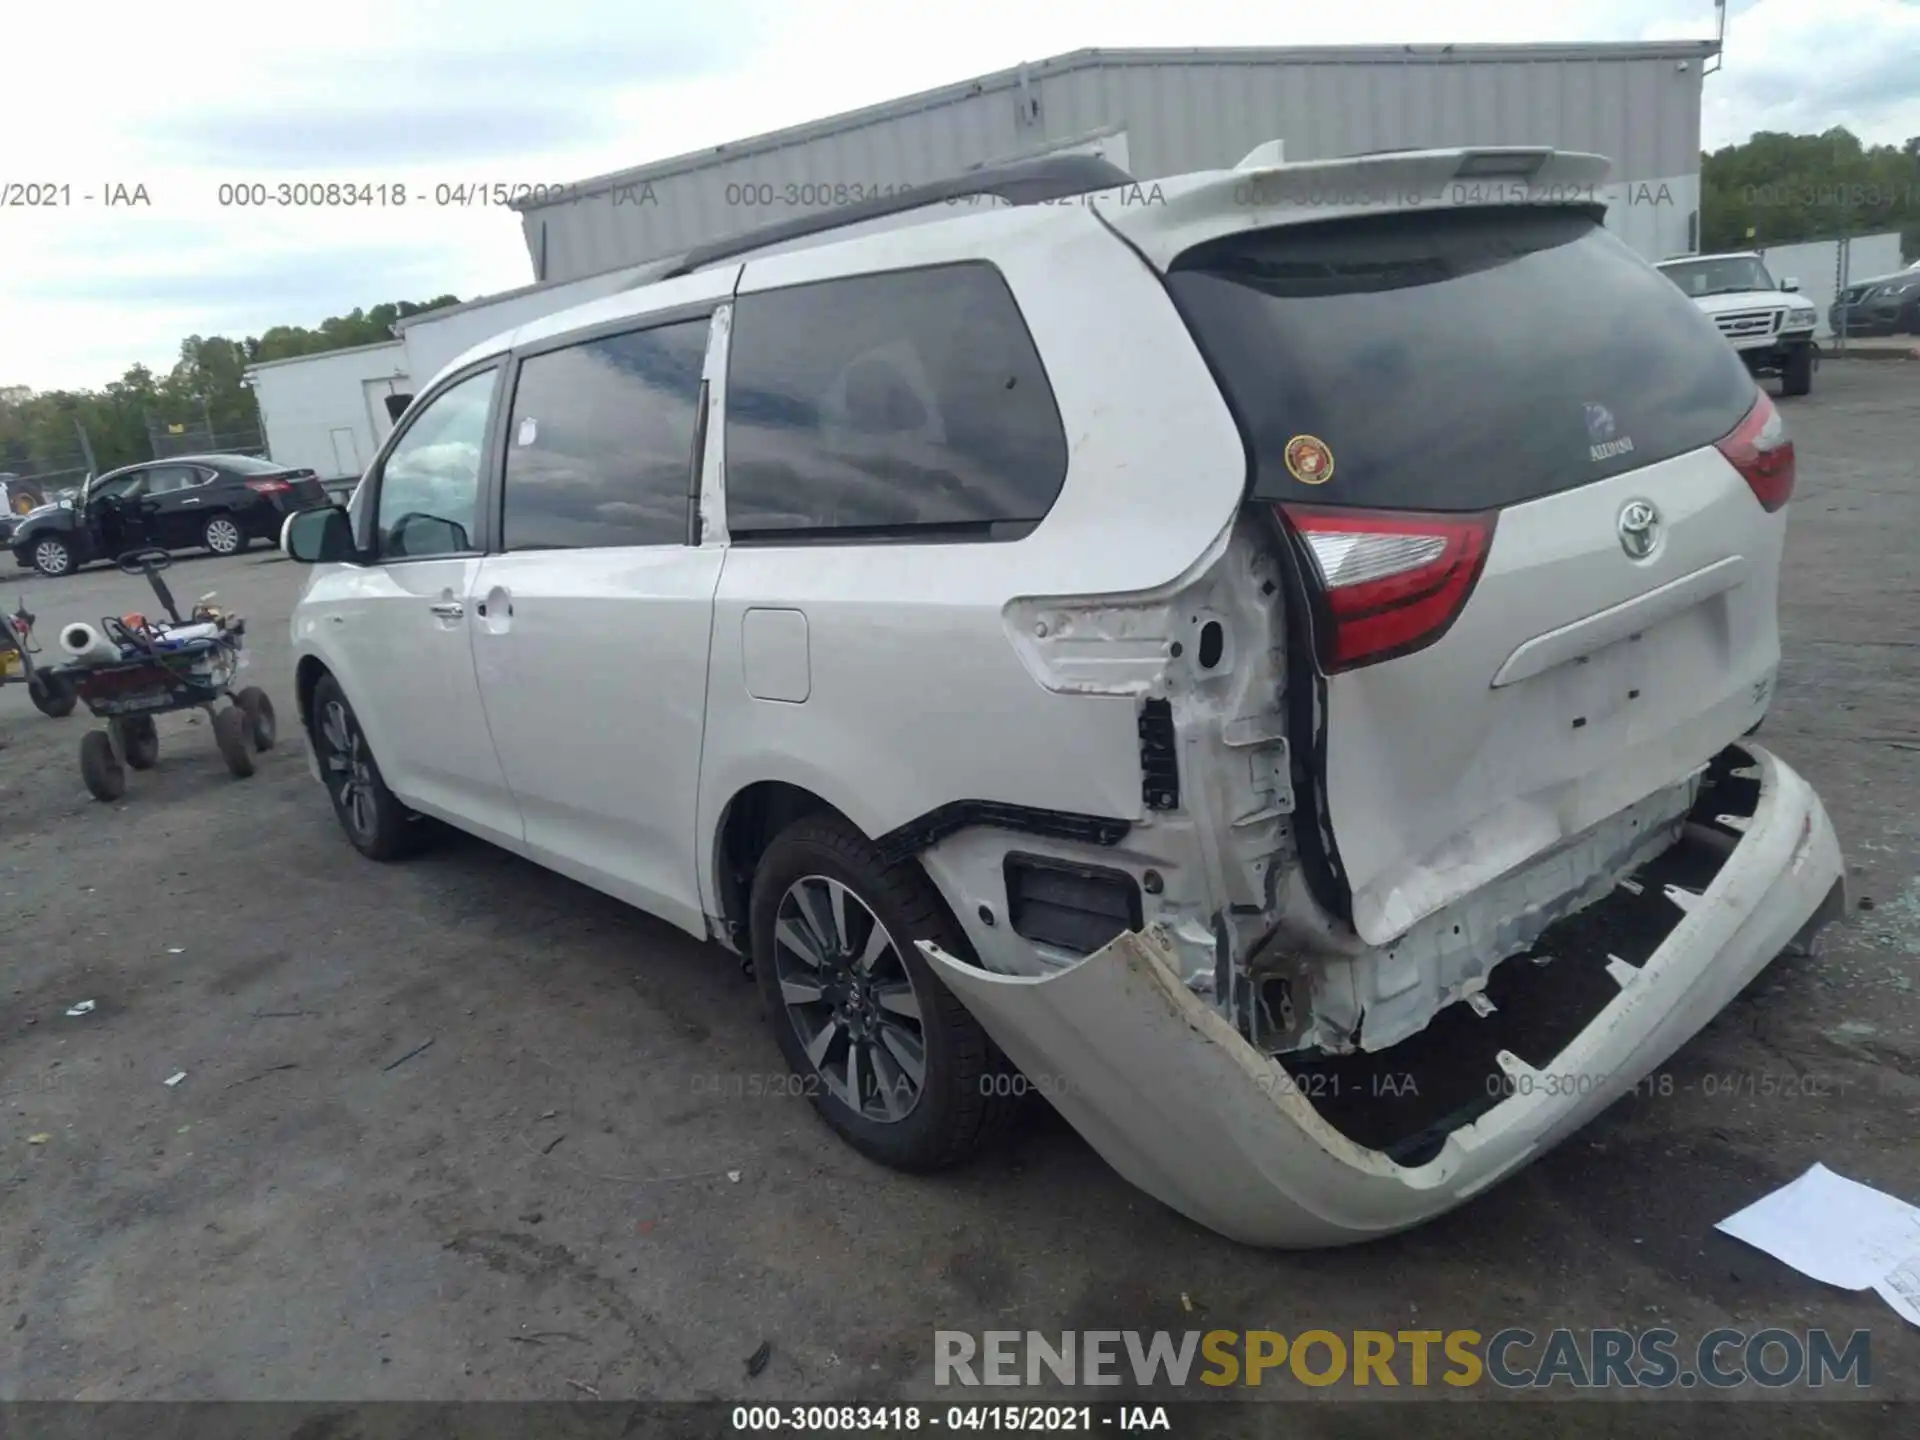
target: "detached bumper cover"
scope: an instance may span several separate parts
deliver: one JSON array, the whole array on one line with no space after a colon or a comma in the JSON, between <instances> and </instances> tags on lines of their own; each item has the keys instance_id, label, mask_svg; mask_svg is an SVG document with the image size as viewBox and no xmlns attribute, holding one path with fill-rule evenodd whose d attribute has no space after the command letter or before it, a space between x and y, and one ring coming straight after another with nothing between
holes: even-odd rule
<instances>
[{"instance_id":1,"label":"detached bumper cover","mask_svg":"<svg viewBox=\"0 0 1920 1440\"><path fill-rule=\"evenodd\" d=\"M1247 1244L1305 1249L1357 1242L1416 1226L1488 1188L1573 1132L1651 1072L1709 1020L1774 957L1828 919L1845 871L1837 840L1820 800L1806 781L1772 755L1749 743L1762 791L1746 832L1715 878L1638 972L1620 966L1621 991L1541 1073L1505 1056L1515 1094L1450 1135L1432 1161L1406 1168L1347 1139L1323 1121L1283 1068L1254 1049L1203 1000L1187 990L1151 934L1128 933L1069 969L1041 979L986 973L922 941L922 950L1010 1057L1108 1162L1131 1182L1201 1224ZM1533 1074L1580 1077L1577 1087L1527 1083Z\"/></svg>"}]
</instances>

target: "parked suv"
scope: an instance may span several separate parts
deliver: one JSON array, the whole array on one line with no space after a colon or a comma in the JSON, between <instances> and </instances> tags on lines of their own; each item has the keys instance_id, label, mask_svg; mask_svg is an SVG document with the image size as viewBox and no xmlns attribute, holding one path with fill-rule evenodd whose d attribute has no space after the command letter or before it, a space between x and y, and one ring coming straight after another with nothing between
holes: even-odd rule
<instances>
[{"instance_id":1,"label":"parked suv","mask_svg":"<svg viewBox=\"0 0 1920 1440\"><path fill-rule=\"evenodd\" d=\"M1810 393L1818 353L1814 337L1819 317L1813 304L1798 294L1798 281L1790 277L1776 281L1756 252L1735 252L1662 261L1658 268L1708 315L1754 376L1776 375L1781 378L1783 395L1800 396Z\"/></svg>"},{"instance_id":2,"label":"parked suv","mask_svg":"<svg viewBox=\"0 0 1920 1440\"><path fill-rule=\"evenodd\" d=\"M18 564L54 576L140 548L184 549L202 547L218 555L238 554L255 540L275 540L290 513L327 505L326 492L311 469L290 469L249 455L180 456L119 469L88 481L71 503L44 506L22 519L8 541Z\"/></svg>"},{"instance_id":3,"label":"parked suv","mask_svg":"<svg viewBox=\"0 0 1920 1440\"><path fill-rule=\"evenodd\" d=\"M419 395L346 509L295 517L285 547L316 567L292 620L296 691L315 769L352 844L386 861L443 819L749 957L784 1057L828 1124L870 1157L927 1170L968 1152L1022 1091L1040 1090L1131 1181L1220 1232L1263 1245L1338 1244L1414 1225L1496 1182L1636 1085L1790 943L1804 945L1845 900L1837 839L1813 790L1749 735L1769 708L1779 655L1775 592L1796 458L1779 416L1708 319L1579 204L1606 175L1596 156L1454 149L1191 176L1082 194L1005 184L980 205L934 204L877 233L784 231L696 253L659 282L530 323L468 352Z\"/></svg>"}]
</instances>

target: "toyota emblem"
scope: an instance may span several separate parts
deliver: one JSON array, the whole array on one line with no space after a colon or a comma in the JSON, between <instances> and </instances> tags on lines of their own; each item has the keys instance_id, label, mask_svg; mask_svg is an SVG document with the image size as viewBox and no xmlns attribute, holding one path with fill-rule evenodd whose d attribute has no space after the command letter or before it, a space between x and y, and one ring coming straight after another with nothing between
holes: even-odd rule
<instances>
[{"instance_id":1,"label":"toyota emblem","mask_svg":"<svg viewBox=\"0 0 1920 1440\"><path fill-rule=\"evenodd\" d=\"M1620 513L1618 521L1618 534L1623 551L1632 559L1640 560L1649 557L1657 546L1660 536L1661 521L1659 513L1650 502L1636 499L1628 503Z\"/></svg>"}]
</instances>

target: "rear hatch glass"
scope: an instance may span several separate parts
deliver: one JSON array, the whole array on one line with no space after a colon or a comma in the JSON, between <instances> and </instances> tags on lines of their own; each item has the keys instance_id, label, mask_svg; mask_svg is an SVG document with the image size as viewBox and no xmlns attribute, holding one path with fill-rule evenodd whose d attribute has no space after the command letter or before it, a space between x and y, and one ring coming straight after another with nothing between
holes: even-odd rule
<instances>
[{"instance_id":1,"label":"rear hatch glass","mask_svg":"<svg viewBox=\"0 0 1920 1440\"><path fill-rule=\"evenodd\" d=\"M1714 326L1676 287L1604 228L1592 210L1504 207L1369 216L1237 234L1200 245L1176 259L1167 281L1251 443L1255 498L1375 508L1478 512L1548 496L1709 445L1734 429L1754 402L1754 381Z\"/></svg>"}]
</instances>

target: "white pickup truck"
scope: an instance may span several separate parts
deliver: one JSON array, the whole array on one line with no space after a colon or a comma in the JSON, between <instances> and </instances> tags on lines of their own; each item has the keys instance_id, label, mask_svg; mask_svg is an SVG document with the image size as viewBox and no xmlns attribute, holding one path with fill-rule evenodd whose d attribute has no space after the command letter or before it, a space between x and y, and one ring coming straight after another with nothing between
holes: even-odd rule
<instances>
[{"instance_id":1,"label":"white pickup truck","mask_svg":"<svg viewBox=\"0 0 1920 1440\"><path fill-rule=\"evenodd\" d=\"M1817 354L1814 336L1818 318L1816 307L1798 292L1798 281L1790 278L1775 281L1756 252L1737 252L1671 259L1657 265L1712 320L1755 376L1779 375L1784 395L1801 396L1810 393Z\"/></svg>"}]
</instances>

